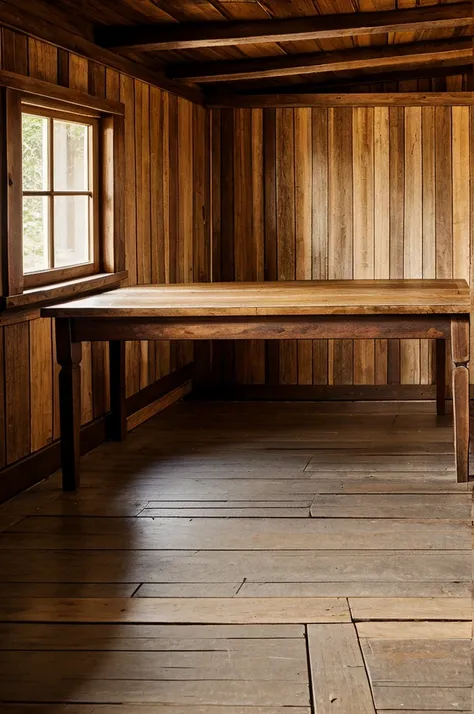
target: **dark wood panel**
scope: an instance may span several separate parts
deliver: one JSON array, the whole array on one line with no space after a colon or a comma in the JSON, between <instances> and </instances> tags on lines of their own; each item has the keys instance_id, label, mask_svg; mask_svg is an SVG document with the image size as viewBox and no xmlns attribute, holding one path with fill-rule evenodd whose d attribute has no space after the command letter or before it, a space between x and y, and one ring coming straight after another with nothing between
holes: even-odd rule
<instances>
[{"instance_id":1,"label":"dark wood panel","mask_svg":"<svg viewBox=\"0 0 474 714\"><path fill-rule=\"evenodd\" d=\"M6 441L7 463L11 463L26 456L30 450L30 402L29 343L29 327L28 322L24 322L6 326L4 330L5 348L5 394L6 416Z\"/></svg>"},{"instance_id":2,"label":"dark wood panel","mask_svg":"<svg viewBox=\"0 0 474 714\"><path fill-rule=\"evenodd\" d=\"M116 150L115 181L119 175L128 189L118 196L112 217L115 231L125 232L125 255L118 255L118 263L127 268L131 285L150 280L165 281L181 279L183 256L174 240L178 218L183 221L182 235L186 235L188 256L195 256L195 267L201 275L209 274L210 265L209 214L209 115L186 100L181 100L181 113L189 117L188 142L180 144L177 126L177 100L166 93L99 63L7 28L1 30L1 69L14 73L18 87L25 86L26 80L33 79L39 92L43 89L42 81L58 85L58 96L65 98L70 90L75 90L80 101L107 107L115 111L126 111L123 132L115 126ZM58 373L54 351L54 326L43 320L22 322L20 313L17 322L12 318L2 330L0 369L0 466L14 463L40 450L59 437ZM99 342L84 346L82 368L82 422L101 419L110 407L108 345ZM167 375L171 369L169 345L130 343L127 347L127 393L130 397L140 389ZM27 480L20 480L23 488L46 474L43 468L41 474L31 471ZM195 152L196 170L189 172L183 160ZM187 201L178 203L179 183L185 180ZM5 481L15 478L14 472L7 472L2 476ZM162 218L162 228L154 226L157 214ZM182 365L189 361L189 353L183 353ZM193 122L194 111L199 111L199 121ZM139 241L135 240L138 225Z\"/></svg>"}]
</instances>

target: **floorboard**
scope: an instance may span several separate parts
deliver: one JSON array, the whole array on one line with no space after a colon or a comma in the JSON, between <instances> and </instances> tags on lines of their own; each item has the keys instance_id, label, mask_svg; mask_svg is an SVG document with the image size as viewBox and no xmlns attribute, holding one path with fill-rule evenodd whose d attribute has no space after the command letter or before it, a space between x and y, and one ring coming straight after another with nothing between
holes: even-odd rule
<instances>
[{"instance_id":1,"label":"floorboard","mask_svg":"<svg viewBox=\"0 0 474 714\"><path fill-rule=\"evenodd\" d=\"M470 659L471 603L472 484L455 484L451 417L436 417L433 403L203 403L181 402L135 429L123 443L106 443L82 459L83 485L77 493L62 494L59 473L0 508L0 712L8 714L178 714L396 714L466 714L470 711L472 678Z\"/></svg>"}]
</instances>

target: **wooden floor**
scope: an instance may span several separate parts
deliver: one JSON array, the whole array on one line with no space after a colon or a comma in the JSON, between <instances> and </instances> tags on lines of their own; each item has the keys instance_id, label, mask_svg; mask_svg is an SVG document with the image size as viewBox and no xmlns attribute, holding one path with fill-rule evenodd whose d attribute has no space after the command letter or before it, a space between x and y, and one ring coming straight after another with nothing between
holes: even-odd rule
<instances>
[{"instance_id":1,"label":"wooden floor","mask_svg":"<svg viewBox=\"0 0 474 714\"><path fill-rule=\"evenodd\" d=\"M432 404L235 404L182 402L133 431L124 444L105 444L83 460L83 488L76 494L61 493L59 475L0 508L0 709L3 714L64 712L71 714L369 714L467 712L471 710L471 485L455 484L450 417L436 418Z\"/></svg>"}]
</instances>

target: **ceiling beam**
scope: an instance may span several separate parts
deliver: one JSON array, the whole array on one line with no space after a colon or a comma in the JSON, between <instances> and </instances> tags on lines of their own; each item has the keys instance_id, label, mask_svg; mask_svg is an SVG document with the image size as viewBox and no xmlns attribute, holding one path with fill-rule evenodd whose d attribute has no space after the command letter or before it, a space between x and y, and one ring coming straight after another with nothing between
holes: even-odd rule
<instances>
[{"instance_id":1,"label":"ceiling beam","mask_svg":"<svg viewBox=\"0 0 474 714\"><path fill-rule=\"evenodd\" d=\"M235 22L166 24L131 27L109 27L97 31L96 40L103 46L119 51L145 51L176 50L295 41L350 37L354 35L366 35L396 32L412 32L470 26L473 22L471 1L449 4L404 10L341 14L279 20Z\"/></svg>"},{"instance_id":2,"label":"ceiling beam","mask_svg":"<svg viewBox=\"0 0 474 714\"><path fill-rule=\"evenodd\" d=\"M396 69L392 71L386 70L379 72L375 71L368 74L351 74L338 77L331 73L327 75L319 75L317 82L298 83L257 87L253 84L251 89L239 89L231 92L221 89L209 88L204 95L206 106L213 106L226 101L236 101L238 97L244 101L246 97L254 95L296 93L335 93L353 91L364 92L363 87L381 84L387 85L410 81L427 80L433 80L464 75L466 82L466 90L470 89L467 83L467 77L472 73L473 65L463 59L447 62L440 67L427 66L415 67L401 71Z\"/></svg>"},{"instance_id":3,"label":"ceiling beam","mask_svg":"<svg viewBox=\"0 0 474 714\"><path fill-rule=\"evenodd\" d=\"M346 93L342 94L332 93L307 93L251 95L243 96L235 95L206 103L207 108L270 108L285 107L289 108L308 107L317 107L398 106L413 106L474 105L474 92L402 92L385 93Z\"/></svg>"},{"instance_id":4,"label":"ceiling beam","mask_svg":"<svg viewBox=\"0 0 474 714\"><path fill-rule=\"evenodd\" d=\"M336 52L278 56L247 60L208 62L169 66L165 69L167 76L174 79L180 79L200 83L210 83L261 79L330 72L349 71L379 67L400 67L407 65L430 63L439 67L445 60L465 59L468 64L473 60L472 38L468 37L454 40L446 40L345 50Z\"/></svg>"}]
</instances>

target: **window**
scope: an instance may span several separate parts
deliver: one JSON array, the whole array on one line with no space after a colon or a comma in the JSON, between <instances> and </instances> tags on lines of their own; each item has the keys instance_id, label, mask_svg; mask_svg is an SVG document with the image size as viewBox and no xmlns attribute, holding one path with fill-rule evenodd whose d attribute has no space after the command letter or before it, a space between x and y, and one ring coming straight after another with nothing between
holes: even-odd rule
<instances>
[{"instance_id":1,"label":"window","mask_svg":"<svg viewBox=\"0 0 474 714\"><path fill-rule=\"evenodd\" d=\"M0 237L0 310L30 307L118 286L127 276L125 269L125 140L124 105L117 101L91 96L84 92L0 70Z\"/></svg>"},{"instance_id":2,"label":"window","mask_svg":"<svg viewBox=\"0 0 474 714\"><path fill-rule=\"evenodd\" d=\"M98 267L98 255L97 192L97 122L57 112L24 107L22 113L23 252L24 286L30 287L48 283L57 275L63 279L96 272Z\"/></svg>"}]
</instances>

